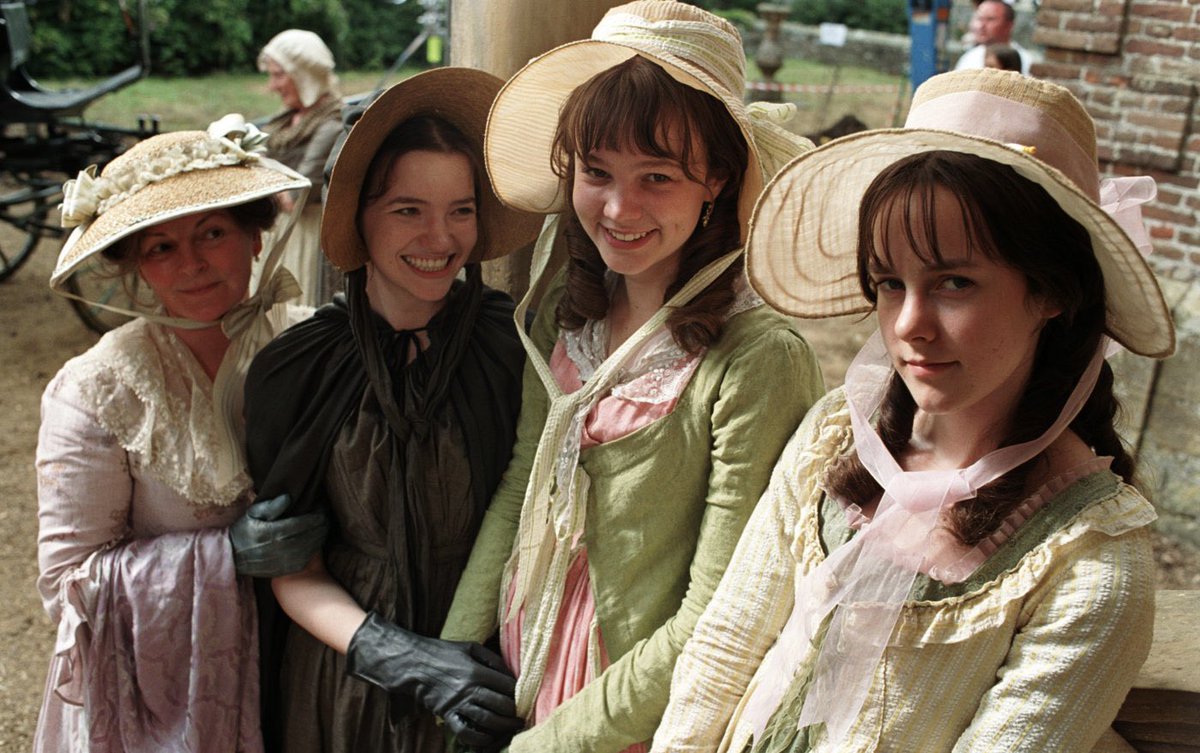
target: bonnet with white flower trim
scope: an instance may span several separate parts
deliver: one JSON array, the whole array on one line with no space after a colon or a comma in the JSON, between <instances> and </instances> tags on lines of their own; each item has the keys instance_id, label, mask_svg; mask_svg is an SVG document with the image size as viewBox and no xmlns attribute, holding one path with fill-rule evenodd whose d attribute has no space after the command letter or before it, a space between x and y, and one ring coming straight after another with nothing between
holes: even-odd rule
<instances>
[{"instance_id":1,"label":"bonnet with white flower trim","mask_svg":"<svg viewBox=\"0 0 1200 753\"><path fill-rule=\"evenodd\" d=\"M140 142L108 164L98 175L93 165L63 186L62 226L74 229L61 249L49 287L65 297L81 298L65 288L66 281L99 253L142 230L182 216L235 206L289 190L301 193L295 206L302 206L311 182L293 170L262 155L266 135L233 113L210 125L207 131L186 131L161 134ZM223 436L221 457L217 458L217 484L233 479L243 468L242 381L252 356L277 333L268 316L273 307L299 295L301 289L287 269L275 267L297 214L282 212L274 227L265 233L262 271L257 289L246 300L232 307L218 321L204 322L136 311L94 301L87 303L119 313L142 317L173 328L194 329L220 326L231 342L214 381L213 400Z\"/></svg>"}]
</instances>

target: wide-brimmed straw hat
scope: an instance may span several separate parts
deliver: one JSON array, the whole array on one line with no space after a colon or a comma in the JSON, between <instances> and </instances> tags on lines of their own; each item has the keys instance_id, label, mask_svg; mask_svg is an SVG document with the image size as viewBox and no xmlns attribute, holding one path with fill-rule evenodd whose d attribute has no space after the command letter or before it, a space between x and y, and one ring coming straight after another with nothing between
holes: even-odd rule
<instances>
[{"instance_id":1,"label":"wide-brimmed straw hat","mask_svg":"<svg viewBox=\"0 0 1200 753\"><path fill-rule=\"evenodd\" d=\"M416 116L433 116L444 120L454 127L483 154L483 136L489 108L503 81L495 76L475 69L448 67L426 71L393 85L370 104L355 123L341 145L327 184L321 231L322 248L331 262L344 273L359 268L370 258L357 226L357 219L364 178L381 144L397 126ZM481 175L478 220L487 248L476 248L471 261L482 261L501 257L532 241L541 225L542 217L506 207L496 197L487 175Z\"/></svg>"},{"instance_id":2,"label":"wide-brimmed straw hat","mask_svg":"<svg viewBox=\"0 0 1200 753\"><path fill-rule=\"evenodd\" d=\"M140 142L110 162L97 177L93 166L65 184L62 211L62 226L74 228L63 246L49 284L53 290L63 292L63 283L90 258L117 242L151 226L189 214L233 206L288 190L307 190L310 181L289 168L258 153L264 146L266 136L236 115L215 122L207 131L183 131L161 134Z\"/></svg>"},{"instance_id":3,"label":"wide-brimmed straw hat","mask_svg":"<svg viewBox=\"0 0 1200 753\"><path fill-rule=\"evenodd\" d=\"M792 105L744 104L745 54L737 28L723 19L695 6L672 0L641 0L610 9L593 31L591 38L562 45L532 60L507 82L497 97L488 122L485 157L498 195L509 206L540 213L562 212L565 198L562 181L552 170L552 148L560 110L572 91L590 78L637 55L654 62L680 83L714 96L723 103L738 126L749 148L749 162L739 198L739 215L744 240L753 204L766 181L786 162L813 144L781 126L795 113Z\"/></svg>"},{"instance_id":4,"label":"wide-brimmed straw hat","mask_svg":"<svg viewBox=\"0 0 1200 753\"><path fill-rule=\"evenodd\" d=\"M933 77L917 89L904 128L869 131L840 138L792 161L768 186L755 209L747 252L751 284L775 308L798 317L819 318L866 312L872 308L860 289L857 273L858 209L867 186L888 166L913 154L942 150L976 155L1013 168L1018 174L1044 188L1062 209L1087 230L1106 285L1108 334L1131 351L1154 358L1172 354L1175 342L1172 320L1154 274L1125 231L1101 206L1094 123L1079 101L1064 87L1005 71L984 69L956 71Z\"/></svg>"},{"instance_id":5,"label":"wide-brimmed straw hat","mask_svg":"<svg viewBox=\"0 0 1200 753\"><path fill-rule=\"evenodd\" d=\"M235 206L291 189L299 192L295 207L302 206L311 182L290 168L262 155L267 137L238 114L231 114L210 125L207 131L186 131L163 134L142 141L108 164L98 176L91 167L63 185L62 226L75 227L62 249L49 284L62 295L77 297L62 285L73 272L98 253L144 229L182 216ZM212 402L218 434L211 471L211 482L216 489L233 481L244 468L243 379L252 357L287 324L284 302L301 294L293 276L275 265L298 211L281 214L263 241L265 254L256 291L230 308L216 321L198 321L171 316L168 312L138 312L91 301L91 304L132 316L142 316L167 327L191 329L218 327L230 340L212 385Z\"/></svg>"}]
</instances>

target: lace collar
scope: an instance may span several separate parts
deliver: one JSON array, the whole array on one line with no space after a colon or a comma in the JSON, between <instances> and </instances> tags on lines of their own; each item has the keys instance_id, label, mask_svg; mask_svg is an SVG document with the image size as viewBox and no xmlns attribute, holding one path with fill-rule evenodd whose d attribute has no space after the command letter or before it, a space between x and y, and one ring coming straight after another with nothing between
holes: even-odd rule
<instances>
[{"instance_id":1,"label":"lace collar","mask_svg":"<svg viewBox=\"0 0 1200 753\"><path fill-rule=\"evenodd\" d=\"M139 318L103 336L91 350L68 363L86 407L145 472L197 506L231 506L251 489L251 481L243 468L228 482L218 482L217 461L221 438L212 401L212 382L187 348L167 327Z\"/></svg>"},{"instance_id":2,"label":"lace collar","mask_svg":"<svg viewBox=\"0 0 1200 753\"><path fill-rule=\"evenodd\" d=\"M688 367L695 364L703 354L690 355L675 342L668 327L664 324L647 341L621 370L611 391L612 396L637 402L656 403L666 402L679 396L686 386L694 369ZM576 368L581 382L586 383L606 359L610 330L609 319L589 320L577 330L564 330L562 334L565 352ZM738 314L764 304L762 300L747 283L744 276L739 276L735 283L736 298L725 316L726 321ZM617 282L617 276L609 270L606 274L605 282L610 294Z\"/></svg>"}]
</instances>

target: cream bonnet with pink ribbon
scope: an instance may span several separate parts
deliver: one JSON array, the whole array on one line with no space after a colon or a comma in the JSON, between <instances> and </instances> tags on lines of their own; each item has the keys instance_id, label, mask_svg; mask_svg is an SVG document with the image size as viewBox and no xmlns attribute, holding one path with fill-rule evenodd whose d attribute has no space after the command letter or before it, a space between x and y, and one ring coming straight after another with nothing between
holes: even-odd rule
<instances>
[{"instance_id":1,"label":"cream bonnet with pink ribbon","mask_svg":"<svg viewBox=\"0 0 1200 753\"><path fill-rule=\"evenodd\" d=\"M980 69L956 71L933 77L917 89L904 128L868 131L844 137L798 157L778 174L755 208L754 227L747 249L748 272L753 286L775 308L798 317L821 318L870 311L871 305L860 291L856 269L857 209L865 189L882 170L898 160L921 151L947 150L977 155L1008 166L1045 189L1088 232L1106 284L1109 335L1132 352L1158 359L1170 355L1175 348L1174 325L1154 275L1138 246L1150 247L1137 206L1155 196L1153 180L1147 177L1099 180L1094 122L1078 100L1065 87L1006 71Z\"/></svg>"}]
</instances>

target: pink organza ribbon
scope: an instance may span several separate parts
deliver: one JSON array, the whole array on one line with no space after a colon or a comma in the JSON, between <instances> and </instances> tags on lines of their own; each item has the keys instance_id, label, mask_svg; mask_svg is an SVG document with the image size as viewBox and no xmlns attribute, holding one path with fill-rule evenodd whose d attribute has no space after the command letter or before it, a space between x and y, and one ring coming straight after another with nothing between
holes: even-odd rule
<instances>
[{"instance_id":1,"label":"pink organza ribbon","mask_svg":"<svg viewBox=\"0 0 1200 753\"><path fill-rule=\"evenodd\" d=\"M1141 205L1153 200L1157 194L1156 182L1150 176L1133 176L1104 179L1100 182L1099 193L1099 204L1102 210L1111 217L1126 234L1143 258L1148 258L1153 250L1152 241L1142 219ZM1119 343L1111 341L1105 356L1110 357L1124 349Z\"/></svg>"},{"instance_id":2,"label":"pink organza ribbon","mask_svg":"<svg viewBox=\"0 0 1200 753\"><path fill-rule=\"evenodd\" d=\"M976 490L1040 453L1069 426L1093 390L1106 349L1102 343L1054 423L1036 440L992 451L964 470L904 472L868 421L880 405L894 369L878 331L867 342L848 369L845 389L856 449L862 464L885 490L873 520L850 541L834 551L824 562L798 580L794 608L776 643L763 660L759 681L748 702L743 716L759 740L826 617L833 614L819 650L797 726L824 723L834 748L842 741L861 710L877 666L922 563L927 542L945 506L975 496Z\"/></svg>"},{"instance_id":3,"label":"pink organza ribbon","mask_svg":"<svg viewBox=\"0 0 1200 753\"><path fill-rule=\"evenodd\" d=\"M1152 242L1142 220L1141 205L1153 200L1157 194L1156 184L1153 178L1148 176L1135 176L1104 179L1099 186L1099 205L1125 232L1143 257L1148 257L1152 250Z\"/></svg>"}]
</instances>

